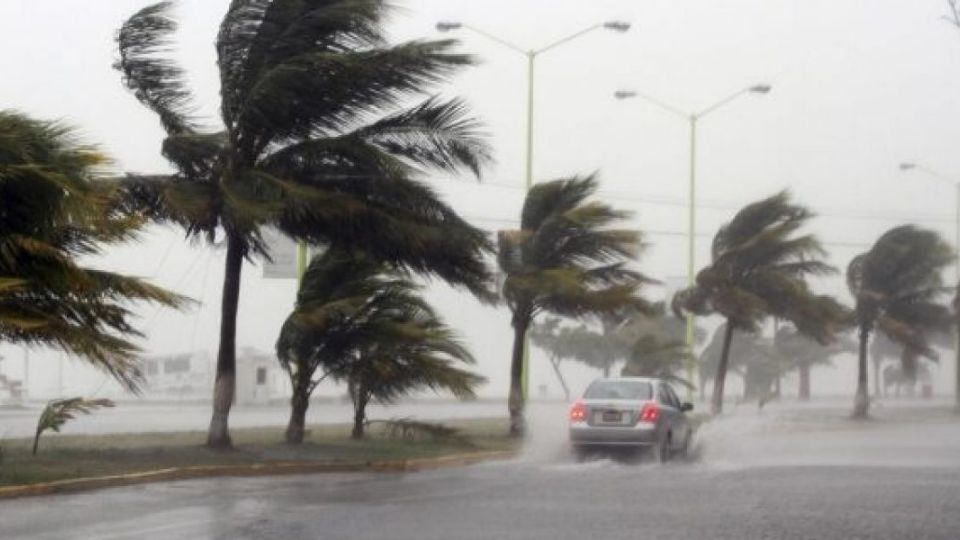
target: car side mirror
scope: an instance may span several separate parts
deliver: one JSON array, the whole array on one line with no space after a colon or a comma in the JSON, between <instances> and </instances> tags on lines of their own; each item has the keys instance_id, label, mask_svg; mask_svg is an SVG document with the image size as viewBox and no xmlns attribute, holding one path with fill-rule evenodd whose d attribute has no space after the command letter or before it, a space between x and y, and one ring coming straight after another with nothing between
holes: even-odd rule
<instances>
[{"instance_id":1,"label":"car side mirror","mask_svg":"<svg viewBox=\"0 0 960 540\"><path fill-rule=\"evenodd\" d=\"M694 408L693 404L689 402L683 402L681 405L680 409L683 413L684 412L692 411Z\"/></svg>"}]
</instances>

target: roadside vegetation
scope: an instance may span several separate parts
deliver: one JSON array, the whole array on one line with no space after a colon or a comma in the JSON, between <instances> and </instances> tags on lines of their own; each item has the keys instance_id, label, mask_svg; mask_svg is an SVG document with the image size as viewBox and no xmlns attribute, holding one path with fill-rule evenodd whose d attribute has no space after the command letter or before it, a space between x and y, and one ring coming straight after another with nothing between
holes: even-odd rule
<instances>
[{"instance_id":1,"label":"roadside vegetation","mask_svg":"<svg viewBox=\"0 0 960 540\"><path fill-rule=\"evenodd\" d=\"M508 437L506 420L460 420L446 423L453 433L438 437L422 432L392 430L387 423L372 423L368 437L358 441L350 438L352 424L310 426L301 445L293 446L283 443L283 428L235 428L233 435L238 448L232 452L213 452L204 447L205 434L201 432L153 433L134 433L111 435L61 435L45 439L42 451L36 456L31 455L31 439L7 439L3 441L3 461L0 465L0 486L21 485L62 480L155 471L175 467L293 463L362 465L375 461L399 461L516 449L515 442Z\"/></svg>"}]
</instances>

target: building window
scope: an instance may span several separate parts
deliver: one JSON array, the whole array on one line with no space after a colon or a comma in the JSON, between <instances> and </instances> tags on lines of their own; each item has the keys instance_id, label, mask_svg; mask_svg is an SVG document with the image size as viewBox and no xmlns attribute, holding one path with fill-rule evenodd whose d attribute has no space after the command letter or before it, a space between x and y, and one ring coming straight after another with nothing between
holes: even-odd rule
<instances>
[{"instance_id":1,"label":"building window","mask_svg":"<svg viewBox=\"0 0 960 540\"><path fill-rule=\"evenodd\" d=\"M267 378L267 369L263 367L258 367L256 373L256 385L265 385Z\"/></svg>"},{"instance_id":2,"label":"building window","mask_svg":"<svg viewBox=\"0 0 960 540\"><path fill-rule=\"evenodd\" d=\"M180 357L164 361L164 373L168 374L179 373L185 373L190 371L190 361L189 357Z\"/></svg>"}]
</instances>

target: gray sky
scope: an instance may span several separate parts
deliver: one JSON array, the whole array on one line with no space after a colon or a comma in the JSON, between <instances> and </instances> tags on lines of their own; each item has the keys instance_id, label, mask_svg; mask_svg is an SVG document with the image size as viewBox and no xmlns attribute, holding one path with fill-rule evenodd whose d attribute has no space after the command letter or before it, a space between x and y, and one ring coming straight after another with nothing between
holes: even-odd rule
<instances>
[{"instance_id":1,"label":"gray sky","mask_svg":"<svg viewBox=\"0 0 960 540\"><path fill-rule=\"evenodd\" d=\"M598 31L544 54L537 66L536 177L540 179L600 171L604 199L636 212L635 224L647 232L651 247L639 264L646 273L661 279L684 275L688 136L686 122L642 101L614 101L612 94L617 88L635 88L684 110L698 110L745 86L760 82L774 85L769 96L745 96L702 120L699 135L699 232L708 236L742 204L785 188L822 215L813 226L832 250L832 262L842 268L886 229L908 221L935 228L952 240L956 194L949 184L919 173L899 173L897 163L911 159L960 180L960 160L952 146L960 137L960 31L940 18L947 12L946 0L544 0L409 0L389 26L397 40L435 36L436 20L461 20L522 46L536 48L599 21L624 18L635 26L626 34ZM73 123L116 160L116 169L146 172L168 169L158 150L163 133L154 117L123 89L111 65L116 56L112 37L122 20L149 1L4 0L0 5L0 47L6 76L0 86L0 106ZM460 212L487 229L509 227L519 212L522 194L526 65L523 57L472 33L461 32L462 49L481 56L484 64L461 75L440 91L466 97L490 133L497 160L479 184L469 178L430 180ZM143 324L149 333L144 347L151 353L216 348L223 253L185 245L178 230L158 230L145 235L142 245L113 250L102 264L146 277L202 300L203 308L186 315L145 310ZM479 306L470 298L437 285L430 293L450 322L462 331L491 381L483 394L505 394L510 340L507 314ZM227 0L182 0L180 10L179 54L199 98L200 110L215 126L218 87L213 40ZM239 344L270 350L294 295L293 282L261 280L259 268L246 268L241 303ZM815 372L814 390L839 392L853 390L852 361L835 369ZM33 356L51 366L31 384L34 395L52 392L56 385L56 355L37 351ZM67 365L71 389L89 393L103 380L78 365ZM548 365L536 356L533 382L555 386ZM846 297L841 279L824 281L823 290ZM705 262L708 237L699 238L698 261ZM0 368L17 375L20 362L10 360ZM593 374L574 370L580 388ZM952 369L943 372L941 390L947 390ZM21 352L5 347L3 355L18 359Z\"/></svg>"}]
</instances>

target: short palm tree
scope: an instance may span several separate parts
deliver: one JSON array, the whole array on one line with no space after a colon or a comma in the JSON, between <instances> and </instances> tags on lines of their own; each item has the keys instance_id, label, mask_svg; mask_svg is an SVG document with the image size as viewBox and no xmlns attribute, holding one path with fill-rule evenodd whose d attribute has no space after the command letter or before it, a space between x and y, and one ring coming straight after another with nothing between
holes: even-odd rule
<instances>
[{"instance_id":1,"label":"short palm tree","mask_svg":"<svg viewBox=\"0 0 960 540\"><path fill-rule=\"evenodd\" d=\"M208 437L210 447L230 447L228 417L234 394L236 321L243 261L254 255L270 256L260 232L268 225L301 242L339 246L361 246L376 258L436 276L486 297L487 270L482 255L493 248L485 234L467 224L430 189L415 179L428 169L479 173L489 152L462 100L427 98L424 93L473 60L470 56L453 53L454 41L417 41L388 45L383 28L389 5L385 0L235 0L231 2L216 39L221 89L221 128L206 129L190 114L192 98L184 83L184 72L168 57L170 36L176 27L168 0L142 9L125 22L118 33L120 58L116 66L134 95L157 114L168 135L161 150L177 171L169 176L131 176L127 182L129 208L147 212L154 220L181 225L191 236L226 245L220 340L213 412ZM411 106L410 99L426 99Z\"/></svg>"},{"instance_id":2,"label":"short palm tree","mask_svg":"<svg viewBox=\"0 0 960 540\"><path fill-rule=\"evenodd\" d=\"M653 377L677 383L691 389L695 386L682 375L684 367L691 356L684 341L676 340L665 340L653 334L647 334L638 339L633 346L621 374L625 376L632 376Z\"/></svg>"},{"instance_id":3,"label":"short palm tree","mask_svg":"<svg viewBox=\"0 0 960 540\"><path fill-rule=\"evenodd\" d=\"M868 417L869 405L867 374L867 351L871 332L878 328L893 341L902 345L916 355L935 357L935 352L930 345L930 334L950 332L953 326L951 314L946 305L940 303L948 291L942 280L941 271L953 262L953 249L935 232L908 225L894 228L882 235L868 252L860 254L851 261L847 271L848 286L855 299L855 316L859 342L858 378L853 417L860 419Z\"/></svg>"},{"instance_id":4,"label":"short palm tree","mask_svg":"<svg viewBox=\"0 0 960 540\"><path fill-rule=\"evenodd\" d=\"M811 372L813 367L820 365L831 365L832 357L839 354L856 352L856 344L850 339L848 333L844 333L831 343L825 346L798 331L790 325L784 325L779 327L774 336L773 344L779 354L779 358L784 362L786 371L796 369L798 373L798 400L807 401L811 398Z\"/></svg>"},{"instance_id":5,"label":"short palm tree","mask_svg":"<svg viewBox=\"0 0 960 540\"><path fill-rule=\"evenodd\" d=\"M601 203L588 201L598 187L594 176L581 178L577 177L538 184L528 192L522 211L520 229L500 232L498 261L504 276L503 295L511 311L514 337L510 371L510 430L513 435L522 435L524 431L524 398L521 384L526 333L538 314L546 313L579 318L614 313L627 309L650 310L650 304L638 295L640 287L650 281L641 274L627 267L628 261L637 255L641 246L639 231L614 229L610 225L626 218L628 214Z\"/></svg>"},{"instance_id":6,"label":"short palm tree","mask_svg":"<svg viewBox=\"0 0 960 540\"><path fill-rule=\"evenodd\" d=\"M771 316L793 322L798 330L822 343L830 342L847 317L846 310L831 297L813 294L807 282L808 277L832 273L834 269L820 259L826 254L816 236L798 233L812 215L806 208L791 203L788 193L782 192L774 196L748 205L717 232L712 245L712 263L698 273L694 286L677 293L674 300L675 311L688 311L699 315L718 314L724 317L726 324L719 364L714 381L712 408L714 413L722 413L724 388L731 343L735 330L754 332L766 317Z\"/></svg>"},{"instance_id":7,"label":"short palm tree","mask_svg":"<svg viewBox=\"0 0 960 540\"><path fill-rule=\"evenodd\" d=\"M108 160L93 147L82 144L74 131L63 124L35 120L14 111L0 111L0 200L4 201L0 217L0 339L9 343L54 347L75 355L110 374L129 390L136 390L142 378L137 361L138 346L130 339L143 336L133 325L130 301L144 301L172 307L184 307L186 299L138 279L80 265L79 259L101 255L105 247L133 239L144 222L141 216L124 214L118 210L116 186L99 177Z\"/></svg>"},{"instance_id":8,"label":"short palm tree","mask_svg":"<svg viewBox=\"0 0 960 540\"><path fill-rule=\"evenodd\" d=\"M473 397L474 387L485 379L458 367L457 363L473 364L473 358L420 295L418 289L402 271L394 270L363 253L332 248L313 259L304 277L298 296L296 307L284 324L277 345L278 358L290 377L293 388L291 416L286 435L288 443L297 444L303 441L305 420L310 395L317 385L326 378L347 382L355 407L354 438L362 437L365 421L365 409L370 400L389 401L418 389L448 390L460 397Z\"/></svg>"}]
</instances>

